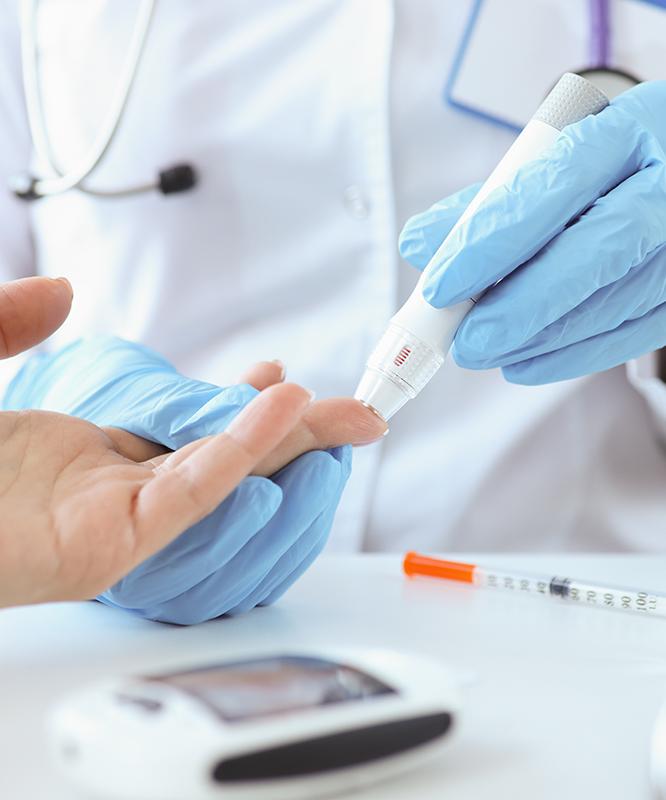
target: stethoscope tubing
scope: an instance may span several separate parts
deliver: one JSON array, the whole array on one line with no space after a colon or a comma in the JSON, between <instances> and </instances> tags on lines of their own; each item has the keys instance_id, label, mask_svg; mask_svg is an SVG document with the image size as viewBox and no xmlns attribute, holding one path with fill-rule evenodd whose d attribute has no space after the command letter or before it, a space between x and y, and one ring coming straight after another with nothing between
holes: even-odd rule
<instances>
[{"instance_id":1,"label":"stethoscope tubing","mask_svg":"<svg viewBox=\"0 0 666 800\"><path fill-rule=\"evenodd\" d=\"M37 36L37 8L39 0L21 0L21 52L24 88L29 127L37 155L52 171L56 177L34 179L31 190L38 197L60 194L74 188L99 196L122 196L140 193L155 187L154 183L113 190L97 190L84 186L83 182L98 166L106 154L122 121L144 51L155 7L155 0L141 0L130 42L124 70L104 121L88 152L78 165L65 172L59 166L49 137L38 73Z\"/></svg>"},{"instance_id":2,"label":"stethoscope tubing","mask_svg":"<svg viewBox=\"0 0 666 800\"><path fill-rule=\"evenodd\" d=\"M21 55L24 87L29 127L37 156L53 172L53 177L20 176L13 187L16 194L25 199L33 199L61 194L73 188L100 198L132 196L157 189L165 194L190 189L197 183L196 170L189 164L180 164L159 173L157 180L114 189L103 189L89 186L84 183L103 160L113 141L124 116L146 46L146 42L155 11L156 0L141 0L128 48L128 52L122 74L112 98L108 112L89 150L77 165L68 170L63 170L58 163L49 135L39 77L39 64L37 44L37 16L39 0L21 0ZM589 67L577 71L581 74L601 72L615 75L631 84L640 82L634 76L609 66L611 42L610 0L588 0L590 27L589 54Z\"/></svg>"}]
</instances>

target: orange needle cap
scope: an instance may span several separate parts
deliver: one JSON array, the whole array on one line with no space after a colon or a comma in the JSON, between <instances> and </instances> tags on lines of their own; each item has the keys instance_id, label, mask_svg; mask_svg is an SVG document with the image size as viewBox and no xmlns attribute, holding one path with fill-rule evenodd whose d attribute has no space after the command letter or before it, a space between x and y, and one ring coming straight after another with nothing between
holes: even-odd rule
<instances>
[{"instance_id":1,"label":"orange needle cap","mask_svg":"<svg viewBox=\"0 0 666 800\"><path fill-rule=\"evenodd\" d=\"M403 567L406 576L423 575L469 583L473 583L476 566L472 564L436 559L413 552L409 552L404 556Z\"/></svg>"}]
</instances>

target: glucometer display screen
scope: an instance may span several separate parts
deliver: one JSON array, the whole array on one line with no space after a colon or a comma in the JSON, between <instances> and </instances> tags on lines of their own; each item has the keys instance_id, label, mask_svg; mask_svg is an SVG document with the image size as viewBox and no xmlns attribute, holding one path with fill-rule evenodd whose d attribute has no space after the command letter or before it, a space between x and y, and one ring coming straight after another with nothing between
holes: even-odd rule
<instances>
[{"instance_id":1,"label":"glucometer display screen","mask_svg":"<svg viewBox=\"0 0 666 800\"><path fill-rule=\"evenodd\" d=\"M228 722L240 721L353 701L362 701L382 695L397 694L396 690L374 677L357 669L323 659L294 656L282 656L216 665L196 670L157 677L149 677L145 680L176 687L197 698Z\"/></svg>"}]
</instances>

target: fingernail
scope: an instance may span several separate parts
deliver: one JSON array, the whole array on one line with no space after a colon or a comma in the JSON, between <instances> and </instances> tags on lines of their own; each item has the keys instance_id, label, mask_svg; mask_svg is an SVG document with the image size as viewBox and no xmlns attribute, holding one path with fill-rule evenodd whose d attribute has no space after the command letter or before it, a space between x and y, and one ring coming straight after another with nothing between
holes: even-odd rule
<instances>
[{"instance_id":1,"label":"fingernail","mask_svg":"<svg viewBox=\"0 0 666 800\"><path fill-rule=\"evenodd\" d=\"M316 392L312 390L308 389L305 390L308 392L310 398L310 402L313 402L316 397Z\"/></svg>"},{"instance_id":2,"label":"fingernail","mask_svg":"<svg viewBox=\"0 0 666 800\"><path fill-rule=\"evenodd\" d=\"M375 438L375 439L365 442L358 442L352 444L354 448L366 447L377 444L381 441L382 437Z\"/></svg>"},{"instance_id":3,"label":"fingernail","mask_svg":"<svg viewBox=\"0 0 666 800\"><path fill-rule=\"evenodd\" d=\"M377 436L372 439L365 441L354 443L354 447L363 447L371 445L377 443L387 436L389 432L388 427L382 434Z\"/></svg>"},{"instance_id":4,"label":"fingernail","mask_svg":"<svg viewBox=\"0 0 666 800\"><path fill-rule=\"evenodd\" d=\"M284 363L279 359L273 359L271 363L273 363L280 367L281 370L280 375L280 381L284 380L286 373L286 368Z\"/></svg>"},{"instance_id":5,"label":"fingernail","mask_svg":"<svg viewBox=\"0 0 666 800\"><path fill-rule=\"evenodd\" d=\"M52 279L54 281L65 284L69 291L71 296L73 296L73 290L72 286L70 282L67 278L63 277L58 277L60 278Z\"/></svg>"}]
</instances>

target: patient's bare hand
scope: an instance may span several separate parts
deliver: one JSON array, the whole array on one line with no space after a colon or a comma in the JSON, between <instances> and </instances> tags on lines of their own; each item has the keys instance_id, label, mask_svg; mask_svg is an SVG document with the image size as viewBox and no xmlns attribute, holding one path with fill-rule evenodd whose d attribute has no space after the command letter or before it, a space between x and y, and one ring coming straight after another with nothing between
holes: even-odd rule
<instances>
[{"instance_id":1,"label":"patient's bare hand","mask_svg":"<svg viewBox=\"0 0 666 800\"><path fill-rule=\"evenodd\" d=\"M0 605L94 597L214 509L238 483L273 451L299 422L310 402L309 394L298 386L283 384L268 388L250 403L224 433L192 443L179 451L140 461L136 458L149 457L151 445L125 432L99 428L83 420L47 412L0 412Z\"/></svg>"}]
</instances>

